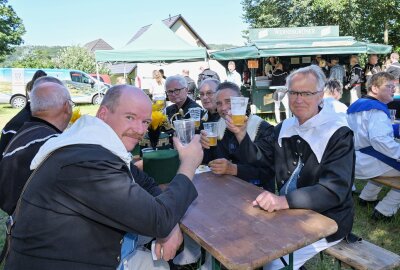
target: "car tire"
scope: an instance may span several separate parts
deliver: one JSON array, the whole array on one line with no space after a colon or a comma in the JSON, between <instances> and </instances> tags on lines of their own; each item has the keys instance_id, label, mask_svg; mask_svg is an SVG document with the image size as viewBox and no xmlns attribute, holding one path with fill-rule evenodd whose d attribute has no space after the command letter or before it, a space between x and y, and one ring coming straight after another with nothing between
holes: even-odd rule
<instances>
[{"instance_id":1,"label":"car tire","mask_svg":"<svg viewBox=\"0 0 400 270\"><path fill-rule=\"evenodd\" d=\"M92 100L92 104L95 105L100 105L102 100L104 96L103 94L95 94L97 95L93 96Z\"/></svg>"},{"instance_id":2,"label":"car tire","mask_svg":"<svg viewBox=\"0 0 400 270\"><path fill-rule=\"evenodd\" d=\"M26 97L25 97L21 95L17 95L17 96L12 97L10 101L11 106L14 108L24 108L26 106L27 102L27 101Z\"/></svg>"}]
</instances>

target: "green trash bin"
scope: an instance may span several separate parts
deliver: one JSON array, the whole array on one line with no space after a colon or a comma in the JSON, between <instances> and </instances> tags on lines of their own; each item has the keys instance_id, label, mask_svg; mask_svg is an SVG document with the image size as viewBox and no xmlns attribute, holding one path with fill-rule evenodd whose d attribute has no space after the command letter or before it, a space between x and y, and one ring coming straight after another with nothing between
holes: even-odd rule
<instances>
[{"instance_id":1,"label":"green trash bin","mask_svg":"<svg viewBox=\"0 0 400 270\"><path fill-rule=\"evenodd\" d=\"M273 89L269 89L269 87L257 87L255 91L252 91L252 101L253 103L256 107L256 113L273 113L274 111L274 104L273 95L274 91Z\"/></svg>"},{"instance_id":2,"label":"green trash bin","mask_svg":"<svg viewBox=\"0 0 400 270\"><path fill-rule=\"evenodd\" d=\"M143 169L149 176L153 177L158 184L162 184L169 183L175 176L179 167L180 163L178 152L174 149L167 149L163 150L152 150L148 151L144 150L143 153Z\"/></svg>"}]
</instances>

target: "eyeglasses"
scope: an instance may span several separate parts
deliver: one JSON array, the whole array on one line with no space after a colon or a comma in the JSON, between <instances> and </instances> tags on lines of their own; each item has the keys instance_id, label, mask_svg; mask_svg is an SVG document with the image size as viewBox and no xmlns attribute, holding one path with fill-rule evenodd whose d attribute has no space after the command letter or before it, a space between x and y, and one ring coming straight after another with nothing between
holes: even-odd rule
<instances>
[{"instance_id":1,"label":"eyeglasses","mask_svg":"<svg viewBox=\"0 0 400 270\"><path fill-rule=\"evenodd\" d=\"M70 99L67 100L69 104L72 108L75 107L75 103Z\"/></svg>"},{"instance_id":2,"label":"eyeglasses","mask_svg":"<svg viewBox=\"0 0 400 270\"><path fill-rule=\"evenodd\" d=\"M199 93L199 96L202 97L206 96L210 98L211 97L216 93L214 92L208 91L210 92L203 93Z\"/></svg>"},{"instance_id":3,"label":"eyeglasses","mask_svg":"<svg viewBox=\"0 0 400 270\"><path fill-rule=\"evenodd\" d=\"M313 96L317 94L322 92L323 91L308 92L310 91L301 92L290 90L288 90L287 93L292 96L300 96L306 98L312 97Z\"/></svg>"},{"instance_id":4,"label":"eyeglasses","mask_svg":"<svg viewBox=\"0 0 400 270\"><path fill-rule=\"evenodd\" d=\"M168 95L172 95L172 94L176 95L179 94L182 89L185 89L185 87L179 89L167 90L166 93Z\"/></svg>"}]
</instances>

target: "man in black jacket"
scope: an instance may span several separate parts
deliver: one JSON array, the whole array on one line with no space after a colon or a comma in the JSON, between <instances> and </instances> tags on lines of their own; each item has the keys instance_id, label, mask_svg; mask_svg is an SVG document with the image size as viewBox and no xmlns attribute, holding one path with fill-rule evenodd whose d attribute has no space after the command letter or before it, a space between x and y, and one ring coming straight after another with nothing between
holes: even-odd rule
<instances>
[{"instance_id":1,"label":"man in black jacket","mask_svg":"<svg viewBox=\"0 0 400 270\"><path fill-rule=\"evenodd\" d=\"M26 122L16 134L8 145L4 153L4 157L0 162L0 207L10 215L13 213L22 190L31 173L30 166L32 160L42 145L49 139L61 133L67 126L70 120L72 113L72 104L70 95L68 89L60 83L47 82L46 77L42 77L42 79L37 80L33 89L30 95L30 106L32 113L30 121Z\"/></svg>"},{"instance_id":2,"label":"man in black jacket","mask_svg":"<svg viewBox=\"0 0 400 270\"><path fill-rule=\"evenodd\" d=\"M146 132L151 119L151 101L142 90L126 85L117 85L108 90L97 113L97 117L83 116L61 135L46 142L32 161L31 167L35 172L22 196L21 204L17 208L16 221L11 234L11 248L4 269L42 269L75 270L114 269L120 264L131 269L154 269L157 263L163 269L168 269L168 265L152 260L150 253L137 247L138 234L157 238L155 252L159 259L169 260L174 257L176 251L182 241L182 235L177 224L198 194L191 181L203 155L198 135L185 148L178 140L174 141L181 159L180 167L176 176L165 191L161 191L153 180L132 165L130 152ZM124 236L129 233L133 236L127 246Z\"/></svg>"},{"instance_id":3,"label":"man in black jacket","mask_svg":"<svg viewBox=\"0 0 400 270\"><path fill-rule=\"evenodd\" d=\"M294 269L298 269L308 260L321 251L337 243L349 234L353 225L354 209L351 190L354 177L355 155L354 149L353 134L348 126L345 118L339 117L329 109L319 107L322 101L325 77L320 68L316 66L309 66L298 70L288 76L287 83L290 109L295 116L285 120L275 128L275 166L276 180L279 196L267 191L262 193L253 201L253 205L258 206L270 212L286 209L311 209L334 220L338 226L337 232L330 236L294 252ZM260 155L257 148L249 149L249 162L257 161ZM263 268L265 269L279 269L284 266L279 258Z\"/></svg>"}]
</instances>

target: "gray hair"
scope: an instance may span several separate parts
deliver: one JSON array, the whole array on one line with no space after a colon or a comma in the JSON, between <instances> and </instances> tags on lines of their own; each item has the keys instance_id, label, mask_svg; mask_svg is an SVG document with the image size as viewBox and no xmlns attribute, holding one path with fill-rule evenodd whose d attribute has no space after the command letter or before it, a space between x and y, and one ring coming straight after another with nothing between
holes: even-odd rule
<instances>
[{"instance_id":1,"label":"gray hair","mask_svg":"<svg viewBox=\"0 0 400 270\"><path fill-rule=\"evenodd\" d=\"M208 79L203 80L200 84L198 88L199 88L199 90L205 85L207 85L211 87L214 86L215 91L216 89L220 83L220 81L216 79L210 78L206 78Z\"/></svg>"},{"instance_id":2,"label":"gray hair","mask_svg":"<svg viewBox=\"0 0 400 270\"><path fill-rule=\"evenodd\" d=\"M335 91L339 92L339 94L343 94L343 84L339 81L336 79L331 79L327 81L324 88L324 93L325 93L332 96L333 94L334 96Z\"/></svg>"},{"instance_id":3,"label":"gray hair","mask_svg":"<svg viewBox=\"0 0 400 270\"><path fill-rule=\"evenodd\" d=\"M299 74L306 76L306 75L310 75L314 76L317 81L316 90L319 91L323 91L325 85L326 77L322 70L319 66L315 65L312 65L298 69L293 72L287 77L286 83L286 87L289 91L291 89L291 85L294 77ZM303 89L306 90L310 90L308 89Z\"/></svg>"},{"instance_id":4,"label":"gray hair","mask_svg":"<svg viewBox=\"0 0 400 270\"><path fill-rule=\"evenodd\" d=\"M32 90L30 94L30 107L33 116L38 112L62 107L66 101L71 99L68 89L62 84L51 82L47 82L45 83L43 82L35 85ZM43 90L47 88L51 88L51 91Z\"/></svg>"},{"instance_id":5,"label":"gray hair","mask_svg":"<svg viewBox=\"0 0 400 270\"><path fill-rule=\"evenodd\" d=\"M175 75L167 77L167 78L165 82L165 87L171 83L175 81L177 81L181 86L181 87L185 88L189 87L188 86L186 79L183 76L179 75Z\"/></svg>"}]
</instances>

